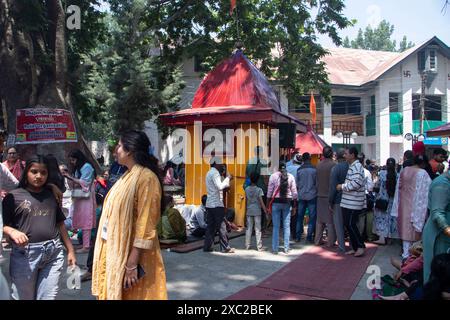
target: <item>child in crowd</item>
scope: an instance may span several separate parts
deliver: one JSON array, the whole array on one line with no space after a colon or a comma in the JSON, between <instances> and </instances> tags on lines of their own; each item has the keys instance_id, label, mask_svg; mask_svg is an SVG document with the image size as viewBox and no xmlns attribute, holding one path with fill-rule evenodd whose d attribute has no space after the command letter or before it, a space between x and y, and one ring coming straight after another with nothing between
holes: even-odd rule
<instances>
[{"instance_id":1,"label":"child in crowd","mask_svg":"<svg viewBox=\"0 0 450 320\"><path fill-rule=\"evenodd\" d=\"M75 265L76 261L75 253L64 224L65 217L54 195L48 186L48 178L49 174L47 160L41 156L36 156L28 160L19 184L19 188L10 192L3 201L3 208L4 232L10 239L12 243L12 250L10 260L10 271L13 293L13 298L23 300L54 300L58 292L58 285L64 262L63 244L68 252L68 265Z\"/></svg>"},{"instance_id":2,"label":"child in crowd","mask_svg":"<svg viewBox=\"0 0 450 320\"><path fill-rule=\"evenodd\" d=\"M246 209L247 225L245 245L247 250L251 249L250 248L251 238L253 231L253 226L255 226L256 243L258 251L263 251L262 237L261 228L261 220L262 210L267 215L267 210L263 200L263 190L256 185L260 176L254 171L250 176L251 185L245 189L246 197Z\"/></svg>"}]
</instances>

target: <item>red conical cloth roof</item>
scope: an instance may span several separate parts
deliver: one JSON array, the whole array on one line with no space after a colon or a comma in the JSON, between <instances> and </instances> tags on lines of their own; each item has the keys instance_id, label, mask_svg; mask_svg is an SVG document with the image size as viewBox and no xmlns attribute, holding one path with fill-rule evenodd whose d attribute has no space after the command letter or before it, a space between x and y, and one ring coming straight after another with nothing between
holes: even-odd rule
<instances>
[{"instance_id":1,"label":"red conical cloth roof","mask_svg":"<svg viewBox=\"0 0 450 320\"><path fill-rule=\"evenodd\" d=\"M319 137L315 131L314 132L309 126L306 133L297 134L295 147L299 152L303 154L303 153L307 152L311 154L322 154L324 147L328 145Z\"/></svg>"},{"instance_id":2,"label":"red conical cloth roof","mask_svg":"<svg viewBox=\"0 0 450 320\"><path fill-rule=\"evenodd\" d=\"M192 104L192 109L219 107L252 107L252 110L262 109L280 111L279 103L273 90L266 78L245 56L239 49L229 58L223 61L206 76L201 83L194 97Z\"/></svg>"},{"instance_id":3,"label":"red conical cloth roof","mask_svg":"<svg viewBox=\"0 0 450 320\"><path fill-rule=\"evenodd\" d=\"M429 130L426 132L427 136L432 137L443 137L450 136L450 123L449 123L442 125L433 129Z\"/></svg>"}]
</instances>

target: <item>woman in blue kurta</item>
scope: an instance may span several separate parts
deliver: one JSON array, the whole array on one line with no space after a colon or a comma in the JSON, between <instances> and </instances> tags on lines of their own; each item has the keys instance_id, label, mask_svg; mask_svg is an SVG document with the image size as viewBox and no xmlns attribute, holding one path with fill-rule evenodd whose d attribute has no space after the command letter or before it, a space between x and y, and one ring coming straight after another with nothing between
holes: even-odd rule
<instances>
[{"instance_id":1,"label":"woman in blue kurta","mask_svg":"<svg viewBox=\"0 0 450 320\"><path fill-rule=\"evenodd\" d=\"M424 272L424 282L427 283L430 273L431 262L434 256L443 253L450 253L450 175L448 171L434 180L430 187L428 206L430 214L423 231L423 240Z\"/></svg>"}]
</instances>

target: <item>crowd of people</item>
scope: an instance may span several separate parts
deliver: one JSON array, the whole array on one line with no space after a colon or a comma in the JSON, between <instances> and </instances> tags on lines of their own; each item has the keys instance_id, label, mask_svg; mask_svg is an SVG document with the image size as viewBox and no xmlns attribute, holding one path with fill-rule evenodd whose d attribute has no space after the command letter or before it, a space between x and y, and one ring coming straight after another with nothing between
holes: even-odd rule
<instances>
[{"instance_id":1,"label":"crowd of people","mask_svg":"<svg viewBox=\"0 0 450 320\"><path fill-rule=\"evenodd\" d=\"M272 253L279 254L279 229L282 224L284 253L289 254L289 241L301 242L306 226L306 242L333 247L344 254L359 257L365 254L366 242L370 241L380 245L390 244L394 238L402 242L402 260L392 263L406 275L416 274L407 282L399 272L395 281L399 281L405 291L413 292L408 296L404 293L393 298L400 299L409 298L418 299L426 297L427 285L432 279L430 268L435 257L441 254L450 254L450 177L447 151L441 148L435 149L431 161L426 157L424 143L418 142L413 146L413 150L405 151L402 163L397 163L395 159L389 158L383 166L378 166L354 147L338 150L335 154L329 146L323 149L320 162L317 166L311 165L311 155L295 153L287 164L281 162L278 171L270 176L269 180L266 205L260 200L265 195L260 188L257 193L247 186L247 214L250 205L259 204L259 214L263 215L268 211L273 224L272 241ZM261 249L260 234L257 225L256 229L257 247ZM248 226L247 233L251 234L253 226L247 215ZM410 250L423 242L423 251ZM251 175L251 181L257 181L259 177ZM350 248L346 248L345 239L348 238ZM379 298L390 299L380 294ZM308 219L304 218L308 210ZM250 242L246 241L246 248Z\"/></svg>"},{"instance_id":2,"label":"crowd of people","mask_svg":"<svg viewBox=\"0 0 450 320\"><path fill-rule=\"evenodd\" d=\"M177 166L170 163L162 171L156 158L150 152L150 141L144 132L129 131L122 134L114 153L115 160L110 168L100 173L80 150L73 150L68 154L67 164L59 163L53 155L31 157L24 162L19 157L16 148L8 148L6 161L0 165L0 187L3 197L0 232L5 234L11 246L10 273L13 299L56 299L65 255L69 266L77 263L76 253L88 253L88 258L83 280L92 280L92 294L99 299L167 299L165 271L160 249L160 241L173 240L178 243L184 243L189 235L204 239L203 252L214 252L214 238L219 235L219 250L224 253L234 253L227 234L234 228L234 209L226 207L227 192L233 179L219 157L213 157L205 181L207 191L187 221L174 206L174 199L164 194L164 183L180 184L185 174L175 173ZM379 293L381 299L421 299L430 297L431 292L442 292L443 298L448 290L448 258L450 247L450 176L446 150L435 149L433 159L428 160L423 143L417 142L412 151L406 151L401 163L390 157L382 167L367 158L354 147L333 151L331 147L324 147L319 164L313 165L310 153L294 153L288 163L281 161L276 172L266 175L268 164L261 158L262 148L258 147L246 166L245 192L246 216L245 249L251 250L253 234L258 252L268 250L263 244L264 235L272 225L271 252L289 254L291 241L323 245L349 256L360 257L364 255L368 241L387 246L397 239L402 241L402 260L392 259L392 264L399 270L392 280L405 288L391 298ZM78 237L80 248L74 248L70 237ZM0 290L5 293L5 280L0 273Z\"/></svg>"},{"instance_id":3,"label":"crowd of people","mask_svg":"<svg viewBox=\"0 0 450 320\"><path fill-rule=\"evenodd\" d=\"M0 225L0 238L6 237L11 250L9 272L12 285L11 290L0 271L0 299L51 300L57 297L65 255L69 268L77 264L76 254L88 253L87 266L81 280L92 280L92 294L99 299L167 299L164 267L158 242L157 225L162 215L161 208L166 209L162 188L162 178L157 159L149 154L150 142L145 133L137 131L129 131L122 134L114 153L115 160L110 169L98 174L94 166L80 150L72 150L67 156L67 164L61 163L52 155L35 155L24 161L18 158L17 148L7 148L7 160L0 165L0 186L3 198ZM78 237L80 245L77 250L72 243L71 236Z\"/></svg>"}]
</instances>

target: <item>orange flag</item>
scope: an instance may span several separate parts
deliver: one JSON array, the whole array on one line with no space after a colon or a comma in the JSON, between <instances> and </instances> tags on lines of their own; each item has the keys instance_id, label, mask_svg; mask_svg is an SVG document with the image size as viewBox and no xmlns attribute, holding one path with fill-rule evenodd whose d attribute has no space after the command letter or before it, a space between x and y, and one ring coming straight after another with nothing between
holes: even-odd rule
<instances>
[{"instance_id":1,"label":"orange flag","mask_svg":"<svg viewBox=\"0 0 450 320\"><path fill-rule=\"evenodd\" d=\"M310 112L312 115L312 124L315 125L316 119L316 105L313 93L311 91L310 106Z\"/></svg>"},{"instance_id":2,"label":"orange flag","mask_svg":"<svg viewBox=\"0 0 450 320\"><path fill-rule=\"evenodd\" d=\"M230 9L230 15L232 15L234 10L236 6L236 0L230 0L231 4Z\"/></svg>"}]
</instances>

